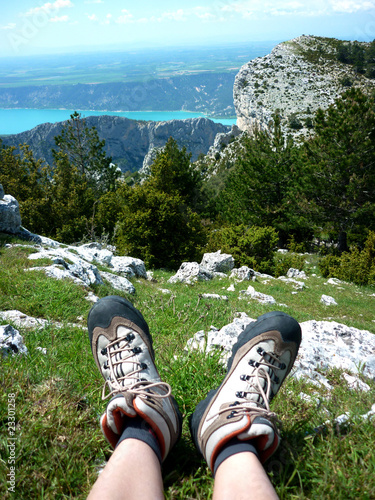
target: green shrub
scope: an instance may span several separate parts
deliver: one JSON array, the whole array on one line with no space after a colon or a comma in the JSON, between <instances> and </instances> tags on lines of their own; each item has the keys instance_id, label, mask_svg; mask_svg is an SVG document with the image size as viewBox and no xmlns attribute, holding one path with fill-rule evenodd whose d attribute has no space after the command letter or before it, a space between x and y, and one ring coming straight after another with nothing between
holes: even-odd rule
<instances>
[{"instance_id":1,"label":"green shrub","mask_svg":"<svg viewBox=\"0 0 375 500\"><path fill-rule=\"evenodd\" d=\"M278 240L278 235L274 228L270 227L259 227L255 226L249 227L241 225L225 227L219 230L214 231L210 234L207 247L207 251L212 252L220 250L224 253L232 254L237 268L245 265L261 272L269 273L273 271L273 263L274 255Z\"/></svg>"},{"instance_id":2,"label":"green shrub","mask_svg":"<svg viewBox=\"0 0 375 500\"><path fill-rule=\"evenodd\" d=\"M340 266L340 261L341 263L340 257L333 255L327 255L323 257L322 257L320 261L319 262L319 268L321 273L323 277L335 277L337 273L337 270Z\"/></svg>"},{"instance_id":3,"label":"green shrub","mask_svg":"<svg viewBox=\"0 0 375 500\"><path fill-rule=\"evenodd\" d=\"M354 248L349 252L345 252L339 257L330 255L323 258L319 265L321 272L324 277L334 277L361 285L375 285L375 232L370 232L363 249Z\"/></svg>"},{"instance_id":4,"label":"green shrub","mask_svg":"<svg viewBox=\"0 0 375 500\"><path fill-rule=\"evenodd\" d=\"M116 234L116 246L120 255L129 255L144 260L147 267L156 268L178 269L183 261L199 260L202 256L201 249L205 242L205 235L203 227L197 214L187 207L178 194L169 194L155 190L148 183L130 189L126 203L123 207L120 216Z\"/></svg>"}]
</instances>

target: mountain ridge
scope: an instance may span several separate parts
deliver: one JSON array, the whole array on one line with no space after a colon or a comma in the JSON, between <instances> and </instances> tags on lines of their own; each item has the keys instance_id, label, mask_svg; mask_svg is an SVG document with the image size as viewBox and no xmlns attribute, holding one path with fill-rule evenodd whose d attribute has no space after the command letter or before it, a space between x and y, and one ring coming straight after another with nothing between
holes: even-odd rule
<instances>
[{"instance_id":1,"label":"mountain ridge","mask_svg":"<svg viewBox=\"0 0 375 500\"><path fill-rule=\"evenodd\" d=\"M216 136L230 131L230 127L212 121L206 118L197 118L181 120L172 120L164 122L138 121L122 117L103 115L84 118L88 128L95 127L100 138L105 140L105 150L108 156L112 156L112 161L123 171L138 171L144 166L144 162L150 155L153 149L163 147L169 138L173 136L180 148L184 146L191 154L194 162L201 154L205 155L213 144ZM29 145L36 158L41 158L51 164L53 160L51 149L55 147L54 137L60 134L62 129L68 122L62 122L41 124L28 131L17 134L2 137L3 145L8 146L14 146L18 150L20 144L25 143Z\"/></svg>"}]
</instances>

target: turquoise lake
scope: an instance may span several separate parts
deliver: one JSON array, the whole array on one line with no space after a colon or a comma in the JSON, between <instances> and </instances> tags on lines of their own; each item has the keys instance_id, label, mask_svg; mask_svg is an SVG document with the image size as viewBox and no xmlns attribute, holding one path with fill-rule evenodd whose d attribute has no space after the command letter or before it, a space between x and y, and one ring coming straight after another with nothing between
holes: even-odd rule
<instances>
[{"instance_id":1,"label":"turquoise lake","mask_svg":"<svg viewBox=\"0 0 375 500\"><path fill-rule=\"evenodd\" d=\"M42 123L53 123L69 119L71 114L76 110L54 109L0 109L0 135L14 134L26 131ZM130 119L150 121L166 121L174 119L184 119L191 118L206 117L204 114L184 111L160 112L153 111L141 112L116 112L81 110L77 110L84 117L106 115L126 117ZM226 125L232 125L236 123L236 118L231 119L211 119L215 122Z\"/></svg>"}]
</instances>

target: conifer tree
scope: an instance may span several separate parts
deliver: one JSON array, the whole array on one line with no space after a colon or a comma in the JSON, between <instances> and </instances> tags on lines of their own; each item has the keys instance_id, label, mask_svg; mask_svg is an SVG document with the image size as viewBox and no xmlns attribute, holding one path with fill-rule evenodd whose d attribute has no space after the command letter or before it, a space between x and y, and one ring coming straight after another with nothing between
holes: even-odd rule
<instances>
[{"instance_id":1,"label":"conifer tree","mask_svg":"<svg viewBox=\"0 0 375 500\"><path fill-rule=\"evenodd\" d=\"M31 150L28 145L25 144L20 146L20 152L16 153L15 147L2 147L0 144L0 182L3 186L6 193L15 197L20 205L20 210L22 225L32 232L44 235L48 235L50 233L52 226L50 215L52 199L50 188L50 170L48 165L44 164L42 160L36 160Z\"/></svg>"},{"instance_id":2,"label":"conifer tree","mask_svg":"<svg viewBox=\"0 0 375 500\"><path fill-rule=\"evenodd\" d=\"M272 226L279 232L281 243L285 244L289 235L294 234L297 240L305 236L309 230L295 202L298 196L297 183L300 171L300 164L299 151L290 137L285 138L281 128L280 117L275 114L272 134L264 131L256 131L254 136L244 138L242 142L243 149L236 161L234 167L227 178L225 188L218 199L219 214L227 221L233 224L242 224L258 226Z\"/></svg>"},{"instance_id":3,"label":"conifer tree","mask_svg":"<svg viewBox=\"0 0 375 500\"><path fill-rule=\"evenodd\" d=\"M164 149L158 153L154 162L151 166L151 175L143 184L132 187L122 185L117 191L122 198L122 207L116 232L116 245L119 252L141 258L150 267L164 267L175 270L185 260L196 260L205 241L205 235L199 217L192 209L199 177L191 168L190 157L185 148L179 149L174 139L169 139Z\"/></svg>"},{"instance_id":4,"label":"conifer tree","mask_svg":"<svg viewBox=\"0 0 375 500\"><path fill-rule=\"evenodd\" d=\"M359 241L364 240L367 230L375 230L375 119L374 98L366 96L359 89L351 88L326 111L318 110L315 119L315 135L311 140L306 142L304 148L306 155L305 163L306 199L305 209L316 223L339 238L340 250L347 250L347 236L349 232L354 240Z\"/></svg>"},{"instance_id":5,"label":"conifer tree","mask_svg":"<svg viewBox=\"0 0 375 500\"><path fill-rule=\"evenodd\" d=\"M95 127L89 128L84 120L78 112L74 112L71 116L66 126L62 129L61 134L55 137L55 142L57 149L52 150L54 161L57 162L59 153L65 154L67 160L72 167L77 169L78 173L87 180L89 186L99 194L115 189L116 179L119 177L120 173L112 161L111 157L108 157L105 152L105 141L100 139L97 131Z\"/></svg>"}]
</instances>

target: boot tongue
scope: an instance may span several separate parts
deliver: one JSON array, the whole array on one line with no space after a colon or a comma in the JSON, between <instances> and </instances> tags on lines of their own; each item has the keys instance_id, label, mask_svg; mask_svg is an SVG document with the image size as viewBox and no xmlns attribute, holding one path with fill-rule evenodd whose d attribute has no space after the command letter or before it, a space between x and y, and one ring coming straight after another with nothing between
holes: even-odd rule
<instances>
[{"instance_id":1,"label":"boot tongue","mask_svg":"<svg viewBox=\"0 0 375 500\"><path fill-rule=\"evenodd\" d=\"M239 440L246 440L263 437L263 439L259 440L262 444L262 449L258 450L261 451L265 450L274 443L275 435L275 430L271 422L265 418L261 416L256 416L247 430L243 432L237 436Z\"/></svg>"}]
</instances>

